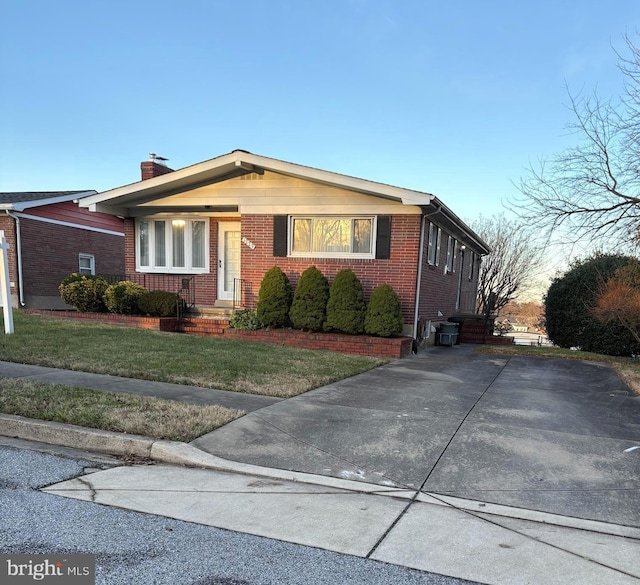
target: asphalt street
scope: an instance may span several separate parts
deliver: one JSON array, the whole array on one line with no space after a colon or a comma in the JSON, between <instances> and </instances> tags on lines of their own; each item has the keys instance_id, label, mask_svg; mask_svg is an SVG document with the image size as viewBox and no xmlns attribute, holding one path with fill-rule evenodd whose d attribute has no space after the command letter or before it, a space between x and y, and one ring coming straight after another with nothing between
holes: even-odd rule
<instances>
[{"instance_id":1,"label":"asphalt street","mask_svg":"<svg viewBox=\"0 0 640 585\"><path fill-rule=\"evenodd\" d=\"M284 542L100 505L56 496L38 491L42 487L121 463L116 460L87 453L70 457L29 450L22 444L19 449L14 446L0 446L0 553L64 553L90 553L96 555L96 584L103 585L155 584L160 585L293 585L331 584L358 585L462 585L470 582Z\"/></svg>"}]
</instances>

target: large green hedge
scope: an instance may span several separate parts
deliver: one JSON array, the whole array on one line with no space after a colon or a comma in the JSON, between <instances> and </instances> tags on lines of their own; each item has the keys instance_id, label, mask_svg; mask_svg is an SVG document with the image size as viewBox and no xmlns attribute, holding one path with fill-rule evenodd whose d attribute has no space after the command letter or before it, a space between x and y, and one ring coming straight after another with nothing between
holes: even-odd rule
<instances>
[{"instance_id":1,"label":"large green hedge","mask_svg":"<svg viewBox=\"0 0 640 585\"><path fill-rule=\"evenodd\" d=\"M292 290L290 282L285 273L279 267L275 266L266 272L261 283L256 310L257 317L261 323L268 327L283 327L289 325L289 311L291 306L292 296Z\"/></svg>"},{"instance_id":2,"label":"large green hedge","mask_svg":"<svg viewBox=\"0 0 640 585\"><path fill-rule=\"evenodd\" d=\"M330 289L329 299L327 304L325 330L330 331L338 331L351 334L362 334L364 330L364 322L366 310L362 286L359 280L353 271L345 268L336 275Z\"/></svg>"},{"instance_id":3,"label":"large green hedge","mask_svg":"<svg viewBox=\"0 0 640 585\"><path fill-rule=\"evenodd\" d=\"M630 355L640 353L640 348L628 331L615 322L604 324L597 321L591 313L602 285L620 268L628 264L633 259L627 256L611 254L597 254L589 258L574 262L566 273L554 278L545 297L545 314L548 337L556 345L566 348L576 347L583 350L610 355Z\"/></svg>"},{"instance_id":4,"label":"large green hedge","mask_svg":"<svg viewBox=\"0 0 640 585\"><path fill-rule=\"evenodd\" d=\"M302 273L296 287L290 312L290 317L293 327L315 331L322 330L326 319L326 309L329 296L329 285L327 279L315 266L311 266Z\"/></svg>"},{"instance_id":5,"label":"large green hedge","mask_svg":"<svg viewBox=\"0 0 640 585\"><path fill-rule=\"evenodd\" d=\"M372 294L366 311L364 327L367 334L383 337L390 337L401 334L403 329L403 320L400 302L397 295L391 286L387 284L383 284L376 288Z\"/></svg>"},{"instance_id":6,"label":"large green hedge","mask_svg":"<svg viewBox=\"0 0 640 585\"><path fill-rule=\"evenodd\" d=\"M103 300L104 295L109 285L106 280L97 276L89 275L82 275L74 273L64 279L59 286L59 291L61 298L65 303L70 305L80 312L106 312L107 308Z\"/></svg>"}]
</instances>

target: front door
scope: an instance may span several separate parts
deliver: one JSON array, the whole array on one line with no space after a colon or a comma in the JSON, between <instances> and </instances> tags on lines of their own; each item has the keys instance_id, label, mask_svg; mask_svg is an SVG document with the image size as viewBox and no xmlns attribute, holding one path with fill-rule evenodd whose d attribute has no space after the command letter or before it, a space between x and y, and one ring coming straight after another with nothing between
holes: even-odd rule
<instances>
[{"instance_id":1,"label":"front door","mask_svg":"<svg viewBox=\"0 0 640 585\"><path fill-rule=\"evenodd\" d=\"M234 296L234 280L240 278L241 246L241 227L239 222L219 222L218 227L218 291L217 298L220 300L233 300Z\"/></svg>"}]
</instances>

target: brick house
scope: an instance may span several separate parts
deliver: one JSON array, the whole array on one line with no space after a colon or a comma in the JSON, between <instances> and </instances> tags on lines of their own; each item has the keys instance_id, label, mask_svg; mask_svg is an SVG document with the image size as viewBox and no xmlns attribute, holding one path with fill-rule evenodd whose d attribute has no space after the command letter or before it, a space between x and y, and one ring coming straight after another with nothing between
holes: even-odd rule
<instances>
[{"instance_id":1,"label":"brick house","mask_svg":"<svg viewBox=\"0 0 640 585\"><path fill-rule=\"evenodd\" d=\"M21 192L0 193L0 225L10 246L8 253L10 289L13 307L56 309L68 308L60 299L58 287L62 279L74 272L122 274L124 270L124 237L123 220L110 214L92 213L78 205L77 199L94 194L96 190L83 191Z\"/></svg>"},{"instance_id":2,"label":"brick house","mask_svg":"<svg viewBox=\"0 0 640 585\"><path fill-rule=\"evenodd\" d=\"M79 203L90 210L124 217L126 274L172 275L191 281L197 309L237 306L255 308L263 274L274 265L280 266L295 286L302 271L314 264L331 280L340 269L351 268L362 282L366 299L375 287L386 282L394 287L402 304L406 334L430 336L433 323L460 312L474 313L479 261L490 249L477 235L435 196L235 150L213 159L174 171L153 155L141 165L142 181L82 198Z\"/></svg>"}]
</instances>

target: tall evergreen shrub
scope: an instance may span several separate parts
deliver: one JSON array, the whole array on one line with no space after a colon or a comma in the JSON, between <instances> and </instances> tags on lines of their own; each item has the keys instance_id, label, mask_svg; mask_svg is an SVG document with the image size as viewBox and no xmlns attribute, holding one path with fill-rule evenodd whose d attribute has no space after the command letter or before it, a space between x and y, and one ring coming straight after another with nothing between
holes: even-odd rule
<instances>
[{"instance_id":1,"label":"tall evergreen shrub","mask_svg":"<svg viewBox=\"0 0 640 585\"><path fill-rule=\"evenodd\" d=\"M326 317L326 311L329 294L329 287L328 280L315 266L311 266L302 273L295 291L289 315L293 326L297 328L315 331L322 330Z\"/></svg>"},{"instance_id":2,"label":"tall evergreen shrub","mask_svg":"<svg viewBox=\"0 0 640 585\"><path fill-rule=\"evenodd\" d=\"M353 271L345 268L336 275L330 289L329 299L327 305L327 313L324 328L328 331L338 331L351 334L362 334L364 330L364 322L366 310L362 286L359 280Z\"/></svg>"},{"instance_id":3,"label":"tall evergreen shrub","mask_svg":"<svg viewBox=\"0 0 640 585\"><path fill-rule=\"evenodd\" d=\"M640 348L631 333L615 322L601 323L594 317L593 310L602 285L614 276L617 270L629 264L633 259L626 255L597 253L592 257L574 262L567 272L554 278L545 297L545 315L548 337L554 344L565 348L576 347L586 351L610 355L630 355L640 353Z\"/></svg>"},{"instance_id":4,"label":"tall evergreen shrub","mask_svg":"<svg viewBox=\"0 0 640 585\"><path fill-rule=\"evenodd\" d=\"M365 333L382 337L389 337L401 334L403 327L403 320L400 302L397 295L391 286L387 284L383 284L376 288L372 294L367 309L365 317Z\"/></svg>"},{"instance_id":5,"label":"tall evergreen shrub","mask_svg":"<svg viewBox=\"0 0 640 585\"><path fill-rule=\"evenodd\" d=\"M279 267L275 266L266 272L261 283L256 311L259 321L267 327L277 328L278 327L283 327L289 324L289 311L291 306L292 296L292 290L290 282L285 273Z\"/></svg>"}]
</instances>

